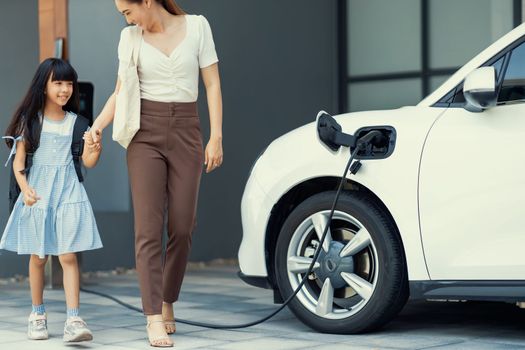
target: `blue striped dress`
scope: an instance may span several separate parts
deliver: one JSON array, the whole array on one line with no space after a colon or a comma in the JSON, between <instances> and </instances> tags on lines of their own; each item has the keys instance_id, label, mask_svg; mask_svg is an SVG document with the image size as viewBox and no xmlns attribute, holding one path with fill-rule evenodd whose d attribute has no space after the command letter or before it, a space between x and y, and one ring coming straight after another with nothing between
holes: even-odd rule
<instances>
[{"instance_id":1,"label":"blue striped dress","mask_svg":"<svg viewBox=\"0 0 525 350\"><path fill-rule=\"evenodd\" d=\"M29 185L36 190L37 196L42 197L32 206L26 206L23 202L23 194L19 196L7 223L0 241L0 248L22 254L34 254L42 258L47 255L58 255L101 248L102 244L90 202L83 185L78 179L75 170L71 152L71 145L74 124L77 116L73 113L67 112L63 121L54 121L44 117L42 131L39 146L33 157L33 163L28 176Z\"/></svg>"}]
</instances>

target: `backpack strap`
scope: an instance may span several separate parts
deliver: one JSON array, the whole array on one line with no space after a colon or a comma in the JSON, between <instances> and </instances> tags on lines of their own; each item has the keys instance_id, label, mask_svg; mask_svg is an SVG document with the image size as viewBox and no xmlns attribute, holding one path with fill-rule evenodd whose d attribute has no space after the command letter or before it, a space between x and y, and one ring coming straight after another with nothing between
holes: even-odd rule
<instances>
[{"instance_id":1,"label":"backpack strap","mask_svg":"<svg viewBox=\"0 0 525 350\"><path fill-rule=\"evenodd\" d=\"M5 166L6 168L9 163L9 162L16 153L17 142L23 140L23 135L21 135L17 137L16 138L12 136L2 136L2 139L11 139L13 143L12 147L11 148L10 153L7 160L5 164Z\"/></svg>"},{"instance_id":2,"label":"backpack strap","mask_svg":"<svg viewBox=\"0 0 525 350\"><path fill-rule=\"evenodd\" d=\"M11 169L10 174L9 195L8 200L9 198L9 213L11 213L18 198L21 192L21 190L16 180L16 178L13 169Z\"/></svg>"},{"instance_id":3,"label":"backpack strap","mask_svg":"<svg viewBox=\"0 0 525 350\"><path fill-rule=\"evenodd\" d=\"M41 133L42 129L43 117L40 112L39 118L32 123L31 131L33 139L36 143L35 147L26 151L26 156L25 169L20 172L23 174L28 175L29 171L32 166L33 162L33 157L39 146Z\"/></svg>"},{"instance_id":4,"label":"backpack strap","mask_svg":"<svg viewBox=\"0 0 525 350\"><path fill-rule=\"evenodd\" d=\"M21 192L21 190L16 180L13 167L14 158L11 157L16 153L16 145L17 141L21 141L24 137L22 135L16 138L10 137L3 137L13 139L13 146L9 157L11 161L10 181L9 192L9 212L12 212L15 204ZM31 149L26 150L25 168L19 172L27 176L28 176L30 168L32 167L34 154L39 147L40 139L40 135L42 128L42 116L39 112L39 117L37 121L31 125L31 136L36 143L35 147Z\"/></svg>"},{"instance_id":5,"label":"backpack strap","mask_svg":"<svg viewBox=\"0 0 525 350\"><path fill-rule=\"evenodd\" d=\"M81 169L81 164L80 159L83 153L84 143L83 137L84 133L89 129L90 123L88 119L78 114L73 129L73 136L71 146L71 151L73 158L74 165L75 169L79 182L83 182L83 177Z\"/></svg>"},{"instance_id":6,"label":"backpack strap","mask_svg":"<svg viewBox=\"0 0 525 350\"><path fill-rule=\"evenodd\" d=\"M11 166L10 173L9 196L9 212L11 213L13 209L17 199L21 191L19 187L14 174L13 165L14 159L13 157L16 153L17 142L22 141L24 137L21 135L15 138L11 136L3 136L2 139L9 139L13 140L13 143L9 157L5 164L6 168L9 163Z\"/></svg>"}]
</instances>

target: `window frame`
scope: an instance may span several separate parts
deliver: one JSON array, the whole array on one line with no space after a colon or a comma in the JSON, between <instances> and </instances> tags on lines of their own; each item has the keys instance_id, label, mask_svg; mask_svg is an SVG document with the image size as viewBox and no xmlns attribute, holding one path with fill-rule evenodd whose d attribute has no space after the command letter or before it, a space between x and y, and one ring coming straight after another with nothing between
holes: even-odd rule
<instances>
[{"instance_id":1,"label":"window frame","mask_svg":"<svg viewBox=\"0 0 525 350\"><path fill-rule=\"evenodd\" d=\"M502 66L501 74L498 78L497 85L498 96L502 86L510 60L512 56L512 51L519 46L525 43L525 35L524 35L503 49L478 67L478 68L483 67L491 66L503 57L504 60ZM438 101L431 107L454 108L464 108L466 102L454 102L455 97L463 90L464 79L460 83L450 90ZM508 103L498 103L497 106L505 105ZM520 102L507 101L510 103L515 104ZM525 99L524 101L520 103L525 103ZM453 96L451 101L451 95Z\"/></svg>"},{"instance_id":2,"label":"window frame","mask_svg":"<svg viewBox=\"0 0 525 350\"><path fill-rule=\"evenodd\" d=\"M338 43L338 56L339 60L338 69L339 88L338 105L339 113L344 113L349 112L350 103L349 92L350 84L360 82L383 81L395 79L408 79L417 78L421 79L421 87L422 91L421 96L426 96L432 92L430 80L434 77L445 76L449 76L456 72L460 67L453 67L436 69L430 67L430 0L421 0L421 15L420 17L422 25L421 46L421 70L385 74L354 76L350 76L348 69L348 42L349 19L347 15L348 3L349 0L338 0L337 7L338 33L337 37ZM522 0L513 0L513 24L514 28L522 23ZM433 105L439 107L444 107L439 102ZM448 96L447 92L443 97Z\"/></svg>"}]
</instances>

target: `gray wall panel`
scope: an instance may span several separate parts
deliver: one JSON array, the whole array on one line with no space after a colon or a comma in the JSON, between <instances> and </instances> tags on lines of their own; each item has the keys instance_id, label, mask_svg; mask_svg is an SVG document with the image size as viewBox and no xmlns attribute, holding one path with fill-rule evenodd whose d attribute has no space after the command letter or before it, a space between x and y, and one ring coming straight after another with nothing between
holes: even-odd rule
<instances>
[{"instance_id":1,"label":"gray wall panel","mask_svg":"<svg viewBox=\"0 0 525 350\"><path fill-rule=\"evenodd\" d=\"M240 211L240 201L249 169L259 152L276 137L313 120L320 109L336 112L338 103L337 80L337 17L335 0L289 0L285 1L227 0L182 0L178 2L187 12L206 15L212 27L219 57L224 103L224 164L220 169L202 177L198 211L198 225L194 236L191 260L198 261L220 258L235 258L242 234ZM105 249L83 254L84 270L108 269L117 266L134 266L133 249L132 215L124 150L111 140L111 133L109 129L104 135L104 152L99 166L87 173L86 188L94 206ZM114 7L112 0L69 0L71 64L78 70L81 80L94 82L95 88L95 114L100 111L115 85L117 66L117 47L120 31L125 23ZM201 85L199 107L205 145L209 136L209 121L204 90ZM6 5L0 4L1 14Z\"/></svg>"},{"instance_id":2,"label":"gray wall panel","mask_svg":"<svg viewBox=\"0 0 525 350\"><path fill-rule=\"evenodd\" d=\"M0 129L3 136L14 111L27 91L29 84L38 65L39 61L38 14L37 0L23 0L21 1L3 1L0 5L0 116ZM2 166L0 173L0 219L1 235L8 218L8 206L9 168L2 167L10 153L2 139L2 146L0 146L0 162ZM22 274L27 275L27 257L19 256L15 253L0 251L0 278L16 274Z\"/></svg>"}]
</instances>

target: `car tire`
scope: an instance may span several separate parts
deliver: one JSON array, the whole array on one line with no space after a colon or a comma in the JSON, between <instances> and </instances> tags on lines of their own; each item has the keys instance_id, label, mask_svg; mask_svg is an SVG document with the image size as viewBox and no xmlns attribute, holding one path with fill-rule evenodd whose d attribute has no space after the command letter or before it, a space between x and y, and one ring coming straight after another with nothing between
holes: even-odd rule
<instances>
[{"instance_id":1,"label":"car tire","mask_svg":"<svg viewBox=\"0 0 525 350\"><path fill-rule=\"evenodd\" d=\"M402 243L396 227L389 216L382 207L376 204L371 196L354 191L341 193L330 228L331 241L326 250L323 246L318 261L319 265L289 305L293 313L304 323L315 330L326 333L349 334L368 332L379 328L395 317L405 304L409 295L407 272ZM285 301L289 297L305 274L296 272L304 269L315 248L316 241L320 235L315 228L320 218L327 218L335 197L336 191L328 191L311 196L294 209L285 221L278 237L275 254L275 273L279 290ZM361 250L354 252L352 256L346 256L337 262L338 256L344 255L340 247L347 247L353 239L370 243ZM360 249L359 242L354 242L351 250ZM346 278L341 281L343 274ZM347 282L345 286L340 285Z\"/></svg>"}]
</instances>

